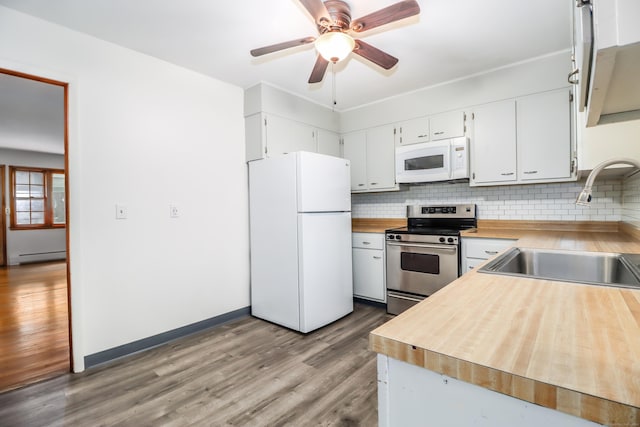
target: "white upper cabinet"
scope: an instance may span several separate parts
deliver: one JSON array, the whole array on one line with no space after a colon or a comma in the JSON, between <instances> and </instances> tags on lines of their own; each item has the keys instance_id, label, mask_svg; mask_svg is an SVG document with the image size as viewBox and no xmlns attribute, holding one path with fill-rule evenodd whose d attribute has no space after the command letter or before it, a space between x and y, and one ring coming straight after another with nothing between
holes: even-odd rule
<instances>
[{"instance_id":1,"label":"white upper cabinet","mask_svg":"<svg viewBox=\"0 0 640 427\"><path fill-rule=\"evenodd\" d=\"M473 137L471 141L471 184L496 184L513 181L517 179L516 170L516 106L514 100L510 100L488 104L475 108L472 113L473 129Z\"/></svg>"},{"instance_id":2,"label":"white upper cabinet","mask_svg":"<svg viewBox=\"0 0 640 427\"><path fill-rule=\"evenodd\" d=\"M465 135L465 127L464 123L465 119L463 111L456 111L436 115L429 118L430 136L430 141L460 137Z\"/></svg>"},{"instance_id":3,"label":"white upper cabinet","mask_svg":"<svg viewBox=\"0 0 640 427\"><path fill-rule=\"evenodd\" d=\"M262 112L245 117L246 161L250 161L297 151L317 152L338 157L342 157L339 134L323 129L319 129L305 123Z\"/></svg>"},{"instance_id":4,"label":"white upper cabinet","mask_svg":"<svg viewBox=\"0 0 640 427\"><path fill-rule=\"evenodd\" d=\"M369 129L367 131L367 169L368 185L370 190L392 189L396 187L395 174L395 157L394 134L394 126L388 125Z\"/></svg>"},{"instance_id":5,"label":"white upper cabinet","mask_svg":"<svg viewBox=\"0 0 640 427\"><path fill-rule=\"evenodd\" d=\"M352 191L360 192L390 191L400 189L395 181L395 161L394 126L388 125L350 133L343 135L343 157L351 161L351 175Z\"/></svg>"},{"instance_id":6,"label":"white upper cabinet","mask_svg":"<svg viewBox=\"0 0 640 427\"><path fill-rule=\"evenodd\" d=\"M430 134L429 129L429 117L421 117L414 119L405 121L398 124L396 135L396 145L406 145L420 143L429 141Z\"/></svg>"},{"instance_id":7,"label":"white upper cabinet","mask_svg":"<svg viewBox=\"0 0 640 427\"><path fill-rule=\"evenodd\" d=\"M337 133L322 129L317 129L317 152L321 154L331 155L337 157L342 157L341 149L340 138L339 134Z\"/></svg>"},{"instance_id":8,"label":"white upper cabinet","mask_svg":"<svg viewBox=\"0 0 640 427\"><path fill-rule=\"evenodd\" d=\"M556 182L576 179L572 153L573 143L571 129L571 94L569 89L561 89L475 107L472 113L473 129L471 143L471 185L494 185L539 182Z\"/></svg>"},{"instance_id":9,"label":"white upper cabinet","mask_svg":"<svg viewBox=\"0 0 640 427\"><path fill-rule=\"evenodd\" d=\"M295 121L268 114L266 118L266 144L268 157L298 151L305 151L316 152L317 148L315 135L316 131L314 127Z\"/></svg>"},{"instance_id":10,"label":"white upper cabinet","mask_svg":"<svg viewBox=\"0 0 640 427\"><path fill-rule=\"evenodd\" d=\"M368 189L367 182L367 170L366 147L366 131L359 131L346 134L342 136L343 140L343 158L350 160L351 168L351 191L364 191Z\"/></svg>"},{"instance_id":11,"label":"white upper cabinet","mask_svg":"<svg viewBox=\"0 0 640 427\"><path fill-rule=\"evenodd\" d=\"M570 92L568 88L524 97L517 100L517 113L516 117L517 129L518 177L521 181L538 180L551 180L571 177L572 172L571 157L571 118Z\"/></svg>"}]
</instances>

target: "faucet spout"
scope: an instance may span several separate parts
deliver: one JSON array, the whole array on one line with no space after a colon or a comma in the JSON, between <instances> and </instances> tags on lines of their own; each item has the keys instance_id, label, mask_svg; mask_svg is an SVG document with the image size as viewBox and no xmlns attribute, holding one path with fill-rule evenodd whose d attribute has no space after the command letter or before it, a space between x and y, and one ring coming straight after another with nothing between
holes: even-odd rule
<instances>
[{"instance_id":1,"label":"faucet spout","mask_svg":"<svg viewBox=\"0 0 640 427\"><path fill-rule=\"evenodd\" d=\"M600 163L592 170L587 179L583 189L576 199L576 205L588 206L592 198L592 186L598 174L604 169L609 166L619 164L624 164L636 167L636 168L640 169L640 161L630 158L614 158Z\"/></svg>"}]
</instances>

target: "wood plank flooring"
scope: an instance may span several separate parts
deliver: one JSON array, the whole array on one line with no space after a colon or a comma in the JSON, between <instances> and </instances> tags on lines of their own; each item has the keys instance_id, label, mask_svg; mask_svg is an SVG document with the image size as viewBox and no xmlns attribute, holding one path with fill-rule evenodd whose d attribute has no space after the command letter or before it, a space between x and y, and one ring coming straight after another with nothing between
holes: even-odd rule
<instances>
[{"instance_id":1,"label":"wood plank flooring","mask_svg":"<svg viewBox=\"0 0 640 427\"><path fill-rule=\"evenodd\" d=\"M85 426L89 425L128 426L183 426L187 425L206 426L377 426L377 387L375 354L367 350L368 333L390 318L383 309L356 303L354 313L317 331L304 335L255 318L249 317L177 340L171 343L88 370L80 374L69 374L0 395L0 424L4 426Z\"/></svg>"},{"instance_id":2,"label":"wood plank flooring","mask_svg":"<svg viewBox=\"0 0 640 427\"><path fill-rule=\"evenodd\" d=\"M66 262L52 262L20 266L0 267L0 392L70 371L66 270Z\"/></svg>"}]
</instances>

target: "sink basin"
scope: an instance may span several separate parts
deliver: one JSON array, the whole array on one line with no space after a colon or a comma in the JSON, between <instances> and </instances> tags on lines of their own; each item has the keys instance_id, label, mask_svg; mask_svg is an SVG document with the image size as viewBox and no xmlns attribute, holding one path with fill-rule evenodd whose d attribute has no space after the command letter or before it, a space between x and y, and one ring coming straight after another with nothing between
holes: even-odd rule
<instances>
[{"instance_id":1,"label":"sink basin","mask_svg":"<svg viewBox=\"0 0 640 427\"><path fill-rule=\"evenodd\" d=\"M482 273L489 273L531 278L569 282L633 288L640 289L640 254L628 254L570 251L518 248L512 248L477 270Z\"/></svg>"}]
</instances>

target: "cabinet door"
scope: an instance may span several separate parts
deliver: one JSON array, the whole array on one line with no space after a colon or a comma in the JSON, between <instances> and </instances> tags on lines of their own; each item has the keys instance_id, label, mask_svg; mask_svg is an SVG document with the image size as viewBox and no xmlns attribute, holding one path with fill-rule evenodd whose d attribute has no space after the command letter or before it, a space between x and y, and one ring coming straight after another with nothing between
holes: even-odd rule
<instances>
[{"instance_id":1,"label":"cabinet door","mask_svg":"<svg viewBox=\"0 0 640 427\"><path fill-rule=\"evenodd\" d=\"M385 301L384 263L383 250L377 250L354 248L352 253L353 257L353 273L354 295L360 297L381 301Z\"/></svg>"},{"instance_id":2,"label":"cabinet door","mask_svg":"<svg viewBox=\"0 0 640 427\"><path fill-rule=\"evenodd\" d=\"M267 157L298 151L303 151L316 152L317 150L315 135L315 128L302 123L271 115L266 117L267 122L266 127L266 135Z\"/></svg>"},{"instance_id":3,"label":"cabinet door","mask_svg":"<svg viewBox=\"0 0 640 427\"><path fill-rule=\"evenodd\" d=\"M337 133L322 129L317 129L317 141L318 153L323 154L329 155L337 157L341 157L342 153L341 154L340 138Z\"/></svg>"},{"instance_id":4,"label":"cabinet door","mask_svg":"<svg viewBox=\"0 0 640 427\"><path fill-rule=\"evenodd\" d=\"M473 137L471 143L471 184L494 183L515 181L517 177L516 172L516 113L514 100L509 100L484 105L475 109L472 114L473 124Z\"/></svg>"},{"instance_id":5,"label":"cabinet door","mask_svg":"<svg viewBox=\"0 0 640 427\"><path fill-rule=\"evenodd\" d=\"M394 126L382 126L367 130L367 147L366 152L367 178L368 188L372 190L392 188L396 186L395 177L395 157L394 130Z\"/></svg>"},{"instance_id":6,"label":"cabinet door","mask_svg":"<svg viewBox=\"0 0 640 427\"><path fill-rule=\"evenodd\" d=\"M571 174L571 128L570 117L571 113L570 98L570 93L568 89L559 90L536 94L517 99L517 139L519 179L523 181L530 180L543 180L569 178Z\"/></svg>"},{"instance_id":7,"label":"cabinet door","mask_svg":"<svg viewBox=\"0 0 640 427\"><path fill-rule=\"evenodd\" d=\"M429 119L425 116L420 118L414 119L403 122L398 125L398 130L396 135L397 139L397 145L407 145L429 141Z\"/></svg>"},{"instance_id":8,"label":"cabinet door","mask_svg":"<svg viewBox=\"0 0 640 427\"><path fill-rule=\"evenodd\" d=\"M367 168L366 161L367 157L366 152L366 133L363 131L359 131L343 135L343 158L350 160L351 168L351 191L363 191L367 189Z\"/></svg>"},{"instance_id":9,"label":"cabinet door","mask_svg":"<svg viewBox=\"0 0 640 427\"><path fill-rule=\"evenodd\" d=\"M430 138L432 141L451 138L464 136L464 112L459 111L457 112L453 112L445 113L430 117Z\"/></svg>"},{"instance_id":10,"label":"cabinet door","mask_svg":"<svg viewBox=\"0 0 640 427\"><path fill-rule=\"evenodd\" d=\"M247 162L254 160L265 158L264 118L262 114L258 113L253 115L252 115L245 118L245 135L246 157Z\"/></svg>"}]
</instances>

